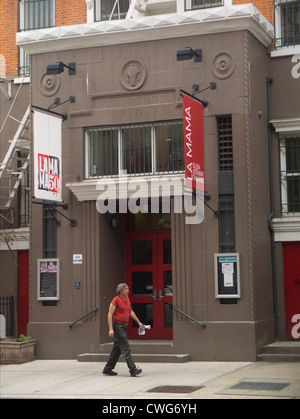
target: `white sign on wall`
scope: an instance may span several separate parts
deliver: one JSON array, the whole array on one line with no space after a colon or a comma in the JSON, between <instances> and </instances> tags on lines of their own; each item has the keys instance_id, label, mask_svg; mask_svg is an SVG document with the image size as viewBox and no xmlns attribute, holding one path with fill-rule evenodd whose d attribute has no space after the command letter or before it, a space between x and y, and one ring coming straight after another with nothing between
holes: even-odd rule
<instances>
[{"instance_id":1,"label":"white sign on wall","mask_svg":"<svg viewBox=\"0 0 300 419\"><path fill-rule=\"evenodd\" d=\"M81 254L73 254L73 264L82 264L83 262L83 255Z\"/></svg>"},{"instance_id":2,"label":"white sign on wall","mask_svg":"<svg viewBox=\"0 0 300 419\"><path fill-rule=\"evenodd\" d=\"M53 201L62 201L62 153L61 149L62 129L62 118L35 111L34 112L33 124L34 140L34 198Z\"/></svg>"}]
</instances>

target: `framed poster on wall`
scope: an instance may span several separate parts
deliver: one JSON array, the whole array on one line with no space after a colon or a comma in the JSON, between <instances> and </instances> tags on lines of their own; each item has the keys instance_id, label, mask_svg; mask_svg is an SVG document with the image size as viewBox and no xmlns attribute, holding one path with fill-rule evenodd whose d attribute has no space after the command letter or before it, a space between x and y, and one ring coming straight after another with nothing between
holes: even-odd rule
<instances>
[{"instance_id":1,"label":"framed poster on wall","mask_svg":"<svg viewBox=\"0 0 300 419\"><path fill-rule=\"evenodd\" d=\"M60 286L60 260L56 258L47 258L43 259L37 259L37 300L44 301L49 301L53 300L56 301L60 299L60 292L59 294Z\"/></svg>"},{"instance_id":2,"label":"framed poster on wall","mask_svg":"<svg viewBox=\"0 0 300 419\"><path fill-rule=\"evenodd\" d=\"M228 254L228 253L222 254L215 254L214 257L215 281L215 298L241 298L240 287L240 269L239 254L237 253Z\"/></svg>"}]
</instances>

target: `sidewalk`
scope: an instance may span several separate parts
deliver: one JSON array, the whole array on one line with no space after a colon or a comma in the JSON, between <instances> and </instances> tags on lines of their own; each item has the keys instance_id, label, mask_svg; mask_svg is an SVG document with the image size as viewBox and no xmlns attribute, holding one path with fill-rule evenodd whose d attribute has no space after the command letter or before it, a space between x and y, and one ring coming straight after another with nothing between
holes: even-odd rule
<instances>
[{"instance_id":1,"label":"sidewalk","mask_svg":"<svg viewBox=\"0 0 300 419\"><path fill-rule=\"evenodd\" d=\"M0 365L0 398L5 399L17 398L34 399L147 399L151 400L167 399L174 403L180 400L213 399L284 398L289 399L296 398L300 399L300 363L234 362L190 362L179 364L148 363L138 364L144 370L138 377L130 377L125 362L119 362L116 368L117 376L104 376L101 372L104 366L103 362L77 362L77 360L35 360L35 361L19 365Z\"/></svg>"}]
</instances>

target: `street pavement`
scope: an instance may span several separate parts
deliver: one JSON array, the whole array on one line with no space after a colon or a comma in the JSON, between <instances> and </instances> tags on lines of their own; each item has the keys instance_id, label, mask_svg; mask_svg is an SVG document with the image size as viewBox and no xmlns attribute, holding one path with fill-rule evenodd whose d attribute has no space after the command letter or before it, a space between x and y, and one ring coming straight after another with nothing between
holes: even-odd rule
<instances>
[{"instance_id":1,"label":"street pavement","mask_svg":"<svg viewBox=\"0 0 300 419\"><path fill-rule=\"evenodd\" d=\"M134 399L145 399L150 407L154 409L153 401L168 400L170 409L176 405L178 412L185 407L183 403L204 399L300 399L300 363L296 362L197 362L193 361L179 364L169 363L142 363L138 365L143 371L138 377L131 377L124 362L118 363L116 367L117 376L107 376L102 374L104 362L79 362L75 360L36 360L25 364L0 366L0 399L100 399L105 400L104 406L111 410L115 405L108 400L121 399L132 405ZM120 413L116 411L103 413Z\"/></svg>"}]
</instances>

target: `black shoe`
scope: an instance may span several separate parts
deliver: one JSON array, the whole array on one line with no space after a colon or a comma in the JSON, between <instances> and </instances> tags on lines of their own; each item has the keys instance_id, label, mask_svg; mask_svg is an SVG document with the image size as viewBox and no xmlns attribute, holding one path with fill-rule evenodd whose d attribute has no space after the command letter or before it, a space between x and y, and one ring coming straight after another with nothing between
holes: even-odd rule
<instances>
[{"instance_id":1,"label":"black shoe","mask_svg":"<svg viewBox=\"0 0 300 419\"><path fill-rule=\"evenodd\" d=\"M142 369L136 368L131 372L131 376L134 377L141 373L142 371Z\"/></svg>"},{"instance_id":2,"label":"black shoe","mask_svg":"<svg viewBox=\"0 0 300 419\"><path fill-rule=\"evenodd\" d=\"M102 372L102 373L107 375L114 376L118 374L111 369L105 367Z\"/></svg>"}]
</instances>

